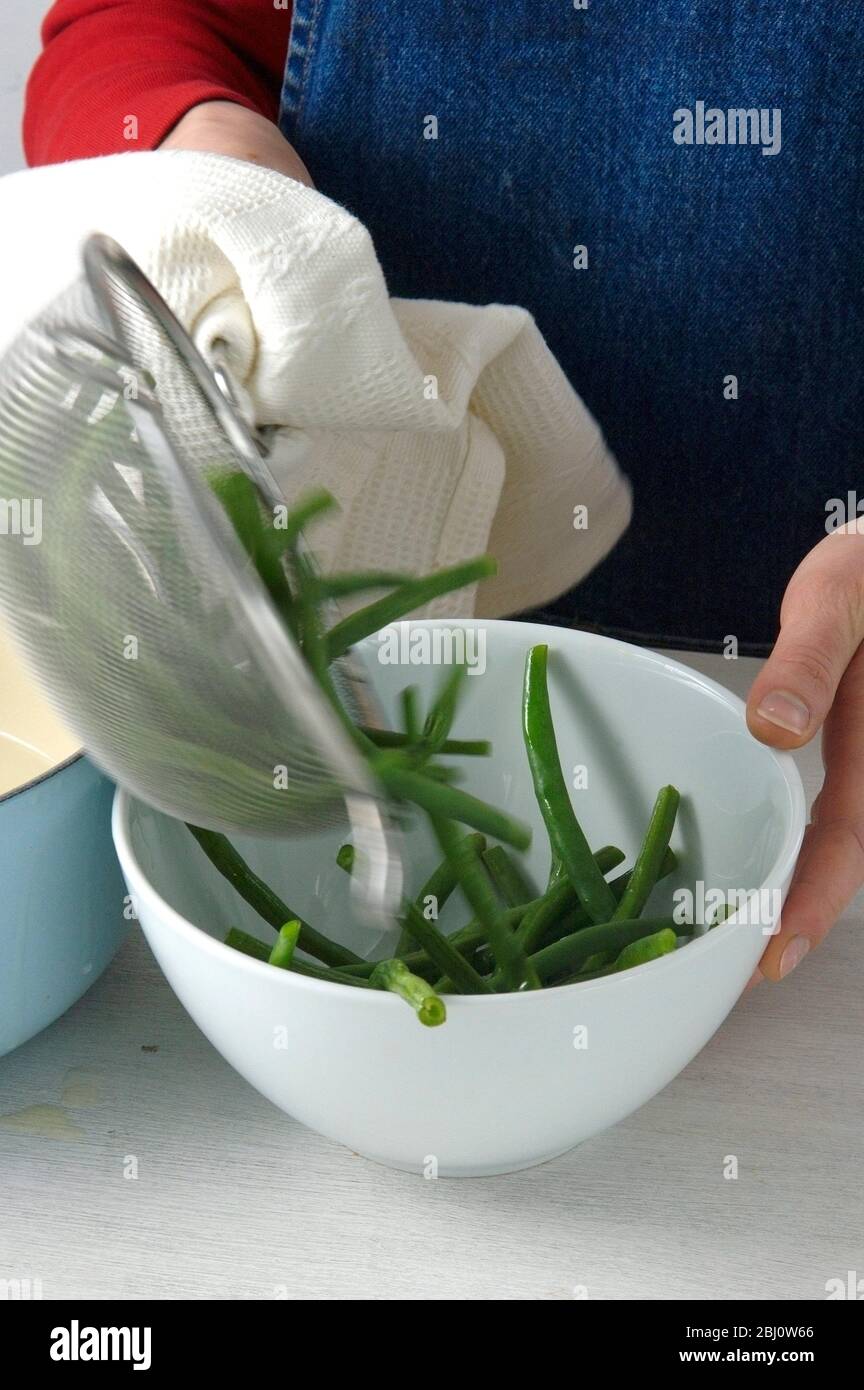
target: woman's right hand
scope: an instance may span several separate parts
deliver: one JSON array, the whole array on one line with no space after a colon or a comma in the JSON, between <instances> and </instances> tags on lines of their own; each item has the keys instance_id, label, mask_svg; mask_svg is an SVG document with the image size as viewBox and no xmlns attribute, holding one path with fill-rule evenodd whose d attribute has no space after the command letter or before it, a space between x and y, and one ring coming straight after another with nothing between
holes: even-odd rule
<instances>
[{"instance_id":1,"label":"woman's right hand","mask_svg":"<svg viewBox=\"0 0 864 1390\"><path fill-rule=\"evenodd\" d=\"M275 170L310 187L314 187L313 181L301 158L281 133L276 125L260 114L230 101L217 100L198 104L185 114L161 144L160 148L212 152L255 163Z\"/></svg>"}]
</instances>

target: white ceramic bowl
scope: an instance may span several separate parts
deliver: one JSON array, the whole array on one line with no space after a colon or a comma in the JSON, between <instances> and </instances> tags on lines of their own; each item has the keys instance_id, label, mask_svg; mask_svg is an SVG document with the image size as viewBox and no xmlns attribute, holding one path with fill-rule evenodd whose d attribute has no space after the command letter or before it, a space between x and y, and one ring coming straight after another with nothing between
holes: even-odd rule
<instances>
[{"instance_id":1,"label":"white ceramic bowl","mask_svg":"<svg viewBox=\"0 0 864 1390\"><path fill-rule=\"evenodd\" d=\"M739 997L764 947L766 926L734 918L663 959L613 977L526 994L448 998L446 1024L429 1030L395 997L315 981L259 963L224 946L221 939L231 924L273 938L206 861L184 827L119 794L113 815L116 848L145 934L181 1002L225 1058L266 1097L304 1123L377 1161L400 1168L456 1176L504 1172L542 1162L619 1121L664 1087L706 1043ZM467 788L530 820L536 832L531 864L539 881L549 867L545 836L534 803L520 732L520 694L525 653L537 641L551 644L550 681L563 767L586 766L589 786L572 794L591 844L618 843L633 862L657 789L670 781L683 792L674 842L681 861L674 885L786 891L804 829L804 798L795 763L750 738L739 699L686 667L639 648L590 634L513 622L447 624L485 634L485 671L470 678L456 733L494 739L494 758L471 760ZM341 836L332 832L295 842L237 841L246 856L296 910L345 943L361 941L349 904L345 876L332 863ZM385 701L393 711L398 690L412 682L427 696L441 676L434 666L379 665L377 640L367 644ZM437 857L424 832L411 843L412 888L424 879ZM652 915L671 910L673 883L658 884L647 911ZM466 920L465 910L451 903L441 926ZM411 624L429 631L442 624Z\"/></svg>"}]
</instances>

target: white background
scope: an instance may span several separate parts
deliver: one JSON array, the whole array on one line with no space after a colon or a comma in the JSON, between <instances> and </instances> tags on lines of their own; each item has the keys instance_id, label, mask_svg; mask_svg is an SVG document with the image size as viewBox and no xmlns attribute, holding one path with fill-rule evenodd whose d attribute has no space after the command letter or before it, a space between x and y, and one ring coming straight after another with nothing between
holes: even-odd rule
<instances>
[{"instance_id":1,"label":"white background","mask_svg":"<svg viewBox=\"0 0 864 1390\"><path fill-rule=\"evenodd\" d=\"M3 56L0 62L0 175L24 167L24 158L20 137L24 85L30 69L40 49L39 28L44 15L50 7L49 0L16 0L4 7L3 22Z\"/></svg>"}]
</instances>

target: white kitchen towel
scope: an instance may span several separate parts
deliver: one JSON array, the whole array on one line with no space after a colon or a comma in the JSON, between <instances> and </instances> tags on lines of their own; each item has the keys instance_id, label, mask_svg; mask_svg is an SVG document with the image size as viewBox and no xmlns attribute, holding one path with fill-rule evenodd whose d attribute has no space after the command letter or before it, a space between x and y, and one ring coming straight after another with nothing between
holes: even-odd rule
<instances>
[{"instance_id":1,"label":"white kitchen towel","mask_svg":"<svg viewBox=\"0 0 864 1390\"><path fill-rule=\"evenodd\" d=\"M528 312L518 307L390 298L369 233L357 219L324 195L263 167L212 154L164 151L118 155L33 169L0 179L0 349L80 273L80 243L90 231L105 231L122 244L159 288L206 356L217 338L224 339L234 374L245 386L257 423L281 426L273 459L289 500L314 483L331 489L341 508L313 537L324 566L428 571L489 549L499 562L498 577L426 611L499 616L545 602L572 586L606 555L630 521L631 489L605 446L600 429L566 379Z\"/></svg>"}]
</instances>

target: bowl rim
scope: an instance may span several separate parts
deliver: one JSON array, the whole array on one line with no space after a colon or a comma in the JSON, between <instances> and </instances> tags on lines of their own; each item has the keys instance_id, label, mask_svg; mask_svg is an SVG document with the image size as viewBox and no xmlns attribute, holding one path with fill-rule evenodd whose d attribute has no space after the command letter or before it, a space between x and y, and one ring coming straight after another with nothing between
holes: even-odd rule
<instances>
[{"instance_id":1,"label":"bowl rim","mask_svg":"<svg viewBox=\"0 0 864 1390\"><path fill-rule=\"evenodd\" d=\"M112 810L112 837L132 897L145 901L181 938L218 958L232 957L236 968L270 980L273 985L281 976L281 987L345 998L349 995L368 1001L360 1007L405 1007L386 991L353 989L339 983L315 979L289 970L275 971L266 963L237 951L188 920L159 894L144 872L132 845L130 817L137 800L122 787L117 787ZM544 997L559 997L570 992L624 988L635 979L646 979L653 974L687 967L681 963L718 948L733 935L752 928L735 913L718 926L688 942L686 947L618 974L531 991L483 995L446 995L446 1010L508 1006L524 1007L531 1000L538 1006ZM412 626L436 627L447 626L518 629L525 631L527 647L558 632L587 645L618 648L690 681L743 717L746 702L718 682L681 662L648 648L597 633L508 619L441 618L408 620ZM782 883L792 870L803 839L806 817L806 804L802 780L791 754L760 744L776 763L789 797L790 810L789 825L781 847L763 882Z\"/></svg>"},{"instance_id":2,"label":"bowl rim","mask_svg":"<svg viewBox=\"0 0 864 1390\"><path fill-rule=\"evenodd\" d=\"M85 750L80 748L26 781L0 793L0 807L14 798L35 788L67 768L74 763L85 757Z\"/></svg>"},{"instance_id":3,"label":"bowl rim","mask_svg":"<svg viewBox=\"0 0 864 1390\"><path fill-rule=\"evenodd\" d=\"M0 792L0 806L21 794L33 789L84 756L87 752L81 744L51 763L41 771L23 781ZM29 683L42 702L50 707L53 713L60 718L17 648L12 631L8 626L4 626L3 634L7 639L7 645L13 658L19 658L16 663L29 678ZM8 736L8 732L0 718L0 734ZM0 662L0 672L5 668ZM70 734L70 743L75 735Z\"/></svg>"}]
</instances>

